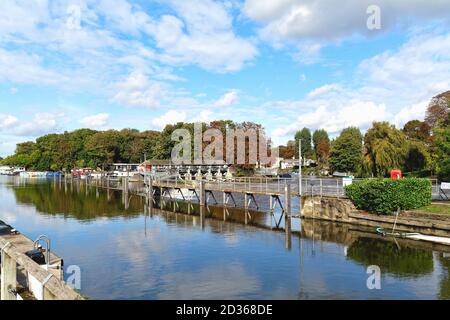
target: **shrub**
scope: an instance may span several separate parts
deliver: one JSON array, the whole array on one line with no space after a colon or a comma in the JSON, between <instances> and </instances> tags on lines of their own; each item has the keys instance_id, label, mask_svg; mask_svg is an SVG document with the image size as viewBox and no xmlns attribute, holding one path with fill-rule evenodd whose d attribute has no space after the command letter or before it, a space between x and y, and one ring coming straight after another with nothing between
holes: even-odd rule
<instances>
[{"instance_id":1,"label":"shrub","mask_svg":"<svg viewBox=\"0 0 450 320\"><path fill-rule=\"evenodd\" d=\"M379 214L391 214L399 208L402 210L409 210L419 208L430 204L432 197L432 188L430 179L408 178L396 180L392 179L374 179L355 182L345 188L346 195L354 204L356 208Z\"/></svg>"}]
</instances>

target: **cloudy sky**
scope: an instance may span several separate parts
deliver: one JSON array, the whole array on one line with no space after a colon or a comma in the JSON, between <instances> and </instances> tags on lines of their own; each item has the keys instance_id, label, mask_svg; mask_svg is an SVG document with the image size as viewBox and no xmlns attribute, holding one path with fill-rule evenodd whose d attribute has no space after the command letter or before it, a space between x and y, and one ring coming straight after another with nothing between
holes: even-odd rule
<instances>
[{"instance_id":1,"label":"cloudy sky","mask_svg":"<svg viewBox=\"0 0 450 320\"><path fill-rule=\"evenodd\" d=\"M344 2L332 0L242 0L217 1L209 0L0 0L0 157L12 153L16 143L33 139L43 134L86 127L97 129L118 129L130 127L140 129L162 129L166 124L181 121L207 121L217 119L261 122L276 142L285 143L297 129L307 126L312 129L324 128L334 135L346 126L357 126L364 130L375 120L388 120L399 126L414 118L423 118L425 107L432 96L450 88L450 0L398 0L348 0ZM373 11L367 11L372 4L380 7L381 29L369 29L366 23Z\"/></svg>"}]
</instances>

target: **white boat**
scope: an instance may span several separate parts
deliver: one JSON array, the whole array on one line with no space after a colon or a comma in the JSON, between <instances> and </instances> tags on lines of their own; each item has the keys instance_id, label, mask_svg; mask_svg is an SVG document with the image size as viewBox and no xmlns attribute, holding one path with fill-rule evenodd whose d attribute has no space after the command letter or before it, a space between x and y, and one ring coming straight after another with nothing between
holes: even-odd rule
<instances>
[{"instance_id":1,"label":"white boat","mask_svg":"<svg viewBox=\"0 0 450 320\"><path fill-rule=\"evenodd\" d=\"M128 177L129 181L132 182L143 181L143 176L139 171L140 164L121 164L117 163L119 164L113 164L113 176L119 179L121 179L125 177Z\"/></svg>"},{"instance_id":2,"label":"white boat","mask_svg":"<svg viewBox=\"0 0 450 320\"><path fill-rule=\"evenodd\" d=\"M8 166L0 166L0 175L11 175L13 168L12 168Z\"/></svg>"},{"instance_id":3,"label":"white boat","mask_svg":"<svg viewBox=\"0 0 450 320\"><path fill-rule=\"evenodd\" d=\"M23 171L19 173L19 176L22 178L30 178L39 179L46 178L47 176L47 172L35 171Z\"/></svg>"}]
</instances>

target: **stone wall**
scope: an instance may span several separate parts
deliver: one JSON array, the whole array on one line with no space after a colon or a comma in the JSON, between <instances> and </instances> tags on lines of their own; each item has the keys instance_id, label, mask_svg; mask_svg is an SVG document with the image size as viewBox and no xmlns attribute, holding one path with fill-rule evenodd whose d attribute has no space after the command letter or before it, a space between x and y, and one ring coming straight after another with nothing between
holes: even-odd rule
<instances>
[{"instance_id":1,"label":"stone wall","mask_svg":"<svg viewBox=\"0 0 450 320\"><path fill-rule=\"evenodd\" d=\"M349 215L357 210L353 204L349 199L341 198L342 199L323 197L318 196L316 197L304 197L302 200L302 217L307 218L313 218L326 220L333 221L346 222L350 222Z\"/></svg>"},{"instance_id":2,"label":"stone wall","mask_svg":"<svg viewBox=\"0 0 450 320\"><path fill-rule=\"evenodd\" d=\"M318 196L316 197L304 197L302 200L302 212L301 217L308 219L317 219L338 222L349 223L357 225L392 228L395 221L395 215L379 215L370 213L356 209L352 202L348 199L344 198L331 198ZM446 215L424 213L409 211L400 213L397 222L398 229L409 230L412 228L416 228L415 232L434 234L449 236L450 228L450 216Z\"/></svg>"}]
</instances>

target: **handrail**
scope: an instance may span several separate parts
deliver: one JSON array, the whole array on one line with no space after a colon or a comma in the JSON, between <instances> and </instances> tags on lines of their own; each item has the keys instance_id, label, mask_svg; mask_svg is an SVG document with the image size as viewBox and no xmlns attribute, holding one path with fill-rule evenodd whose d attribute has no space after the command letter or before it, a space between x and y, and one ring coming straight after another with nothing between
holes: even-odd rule
<instances>
[{"instance_id":1,"label":"handrail","mask_svg":"<svg viewBox=\"0 0 450 320\"><path fill-rule=\"evenodd\" d=\"M44 292L44 298L60 300L83 300L82 296L75 291L62 281L58 279L50 272L41 267L29 257L22 253L12 244L5 246L9 243L0 237L0 247L5 249L2 251L6 254L25 270L25 271L31 275L38 281L43 284Z\"/></svg>"}]
</instances>

